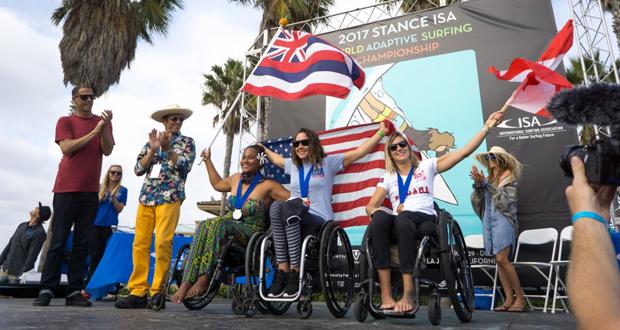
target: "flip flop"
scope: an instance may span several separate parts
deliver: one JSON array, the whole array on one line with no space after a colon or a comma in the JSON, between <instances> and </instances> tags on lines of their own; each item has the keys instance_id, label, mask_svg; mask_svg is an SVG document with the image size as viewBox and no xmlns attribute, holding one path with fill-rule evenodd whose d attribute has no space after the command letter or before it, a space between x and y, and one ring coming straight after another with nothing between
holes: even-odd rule
<instances>
[{"instance_id":1,"label":"flip flop","mask_svg":"<svg viewBox=\"0 0 620 330\"><path fill-rule=\"evenodd\" d=\"M512 306L502 305L501 306L494 308L494 311L498 312L502 312L509 311L511 307Z\"/></svg>"}]
</instances>

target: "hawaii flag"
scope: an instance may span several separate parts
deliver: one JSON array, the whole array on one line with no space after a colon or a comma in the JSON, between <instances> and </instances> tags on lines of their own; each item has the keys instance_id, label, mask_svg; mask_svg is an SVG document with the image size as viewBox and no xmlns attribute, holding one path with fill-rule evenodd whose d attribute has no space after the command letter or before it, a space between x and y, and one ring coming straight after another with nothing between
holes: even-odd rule
<instances>
[{"instance_id":1,"label":"hawaii flag","mask_svg":"<svg viewBox=\"0 0 620 330\"><path fill-rule=\"evenodd\" d=\"M573 38L573 27L572 20L569 20L552 41L548 48L536 62L522 58L518 58L514 59L507 70L500 71L493 67L489 67L489 72L493 73L498 79L515 82L520 82L519 86L512 95L507 104L530 113L544 117L551 118L550 114L546 109L546 105L553 96L562 89L572 88L572 84L554 70L561 62L564 56L572 46Z\"/></svg>"},{"instance_id":2,"label":"hawaii flag","mask_svg":"<svg viewBox=\"0 0 620 330\"><path fill-rule=\"evenodd\" d=\"M301 31L288 31L281 28L276 34L253 72L246 81L241 89L254 95L270 96L285 100L294 100L313 95L326 95L345 99L353 86L360 88L364 85L365 75L361 67L348 54L324 40L311 34Z\"/></svg>"}]
</instances>

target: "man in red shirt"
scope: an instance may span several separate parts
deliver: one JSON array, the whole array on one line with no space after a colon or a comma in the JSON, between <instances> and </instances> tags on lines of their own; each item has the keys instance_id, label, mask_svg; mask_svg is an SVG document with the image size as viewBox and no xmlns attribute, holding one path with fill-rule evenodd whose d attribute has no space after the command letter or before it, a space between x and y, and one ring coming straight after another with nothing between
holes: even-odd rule
<instances>
[{"instance_id":1,"label":"man in red shirt","mask_svg":"<svg viewBox=\"0 0 620 330\"><path fill-rule=\"evenodd\" d=\"M52 240L46 258L41 278L41 290L33 305L38 306L48 306L53 296L52 289L59 284L61 273L60 269L63 258L65 243L73 225L74 228L73 245L68 274L68 286L66 294L66 305L87 307L92 304L79 293L83 287L83 280L90 233L98 207L98 191L103 155L110 155L114 146L111 121L113 112L104 109L100 117L92 113L94 94L90 87L78 86L72 89L72 103L75 110L71 115L62 117L56 122L55 141L61 149L63 156L60 162L53 190L54 194L53 204L55 213L51 225Z\"/></svg>"}]
</instances>

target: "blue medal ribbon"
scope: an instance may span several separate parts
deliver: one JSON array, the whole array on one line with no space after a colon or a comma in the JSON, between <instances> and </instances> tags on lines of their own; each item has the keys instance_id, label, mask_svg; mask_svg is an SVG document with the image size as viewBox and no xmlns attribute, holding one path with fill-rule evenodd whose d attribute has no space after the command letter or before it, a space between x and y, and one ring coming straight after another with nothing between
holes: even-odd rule
<instances>
[{"instance_id":1,"label":"blue medal ribbon","mask_svg":"<svg viewBox=\"0 0 620 330\"><path fill-rule=\"evenodd\" d=\"M235 200L235 209L240 210L243 205L248 198L250 194L258 183L261 177L261 176L260 172L258 172L253 179L245 193L244 193L240 199L239 196L241 195L242 189L242 181L240 176L239 180L236 197Z\"/></svg>"},{"instance_id":2,"label":"blue medal ribbon","mask_svg":"<svg viewBox=\"0 0 620 330\"><path fill-rule=\"evenodd\" d=\"M403 204L407 196L408 191L413 175L414 171L414 167L412 166L408 174L406 181L403 184L403 180L399 172L397 171L398 180L399 202L401 204Z\"/></svg>"},{"instance_id":3,"label":"blue medal ribbon","mask_svg":"<svg viewBox=\"0 0 620 330\"><path fill-rule=\"evenodd\" d=\"M298 166L299 179L300 185L301 197L303 198L307 198L308 194L309 186L309 184L311 177L313 171L314 165L311 166L304 179L304 173L303 164Z\"/></svg>"}]
</instances>

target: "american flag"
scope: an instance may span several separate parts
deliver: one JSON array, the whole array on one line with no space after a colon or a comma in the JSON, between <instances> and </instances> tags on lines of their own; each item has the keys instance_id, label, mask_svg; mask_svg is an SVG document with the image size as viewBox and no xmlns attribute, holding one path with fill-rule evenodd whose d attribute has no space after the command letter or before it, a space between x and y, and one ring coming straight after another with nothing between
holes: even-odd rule
<instances>
[{"instance_id":1,"label":"american flag","mask_svg":"<svg viewBox=\"0 0 620 330\"><path fill-rule=\"evenodd\" d=\"M343 227L368 224L369 220L365 212L365 208L375 190L376 185L385 173L384 146L389 137L385 136L370 153L348 166L335 177L332 193L332 207L334 214L334 219ZM321 144L328 155L342 153L355 149L376 133L379 127L379 122L340 128L318 132ZM291 157L292 144L291 146L292 137L266 141L262 144L285 158ZM284 174L282 169L268 162L265 166L265 175L283 184L290 184L290 177Z\"/></svg>"},{"instance_id":2,"label":"american flag","mask_svg":"<svg viewBox=\"0 0 620 330\"><path fill-rule=\"evenodd\" d=\"M345 99L353 86L360 88L364 85L365 75L363 71L353 58L339 48L320 38L302 31L288 31L280 28L274 37L254 71L247 79L241 89L254 95L270 96L285 100L294 100L313 95L326 95Z\"/></svg>"}]
</instances>

